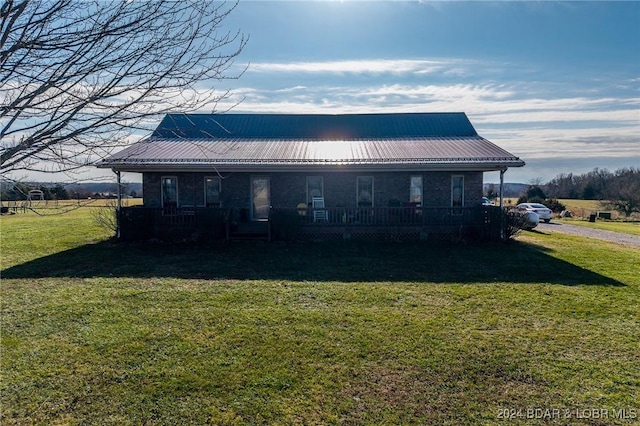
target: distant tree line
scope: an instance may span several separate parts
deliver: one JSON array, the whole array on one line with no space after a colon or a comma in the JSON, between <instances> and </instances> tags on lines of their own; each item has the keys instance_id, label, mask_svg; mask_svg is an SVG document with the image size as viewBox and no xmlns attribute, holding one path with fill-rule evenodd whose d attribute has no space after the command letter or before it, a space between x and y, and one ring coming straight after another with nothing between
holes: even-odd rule
<instances>
[{"instance_id":1,"label":"distant tree line","mask_svg":"<svg viewBox=\"0 0 640 426\"><path fill-rule=\"evenodd\" d=\"M21 182L16 182L11 185L3 185L2 190L0 193L0 198L3 200L18 201L27 199L30 190L38 190L42 191L45 200L64 200L70 198L70 194L63 185L59 184L51 186L41 185L37 185Z\"/></svg>"},{"instance_id":2,"label":"distant tree line","mask_svg":"<svg viewBox=\"0 0 640 426\"><path fill-rule=\"evenodd\" d=\"M41 190L45 200L58 200L98 198L115 198L117 189L115 184L110 185L107 190L98 192L92 189L90 185L84 186L75 184L68 187L62 184L42 184L23 182L8 182L2 182L0 189L0 199L4 201L17 201L26 200L30 190ZM131 197L138 196L137 192L133 189L128 188L128 183L122 183L122 193Z\"/></svg>"},{"instance_id":3,"label":"distant tree line","mask_svg":"<svg viewBox=\"0 0 640 426\"><path fill-rule=\"evenodd\" d=\"M561 173L541 188L547 197L558 198L600 200L604 206L618 211L628 216L635 212L640 212L640 168L631 167L619 169L613 172L603 169L596 168L588 173L579 175Z\"/></svg>"}]
</instances>

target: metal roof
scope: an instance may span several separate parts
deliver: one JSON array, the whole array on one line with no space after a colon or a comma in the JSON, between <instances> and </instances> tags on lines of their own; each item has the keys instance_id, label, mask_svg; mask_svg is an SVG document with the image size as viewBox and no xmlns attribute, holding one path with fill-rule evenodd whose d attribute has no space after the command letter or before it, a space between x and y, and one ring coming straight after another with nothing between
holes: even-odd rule
<instances>
[{"instance_id":1,"label":"metal roof","mask_svg":"<svg viewBox=\"0 0 640 426\"><path fill-rule=\"evenodd\" d=\"M166 116L151 136L98 163L98 167L127 171L162 170L200 170L214 167L218 170L300 170L311 167L340 168L344 167L392 170L446 168L472 170L497 170L525 165L523 161L478 135L464 113L428 113L422 114L293 115L269 114L171 114Z\"/></svg>"},{"instance_id":2,"label":"metal roof","mask_svg":"<svg viewBox=\"0 0 640 426\"><path fill-rule=\"evenodd\" d=\"M392 114L347 114L337 115L315 114L167 114L151 136L155 138L234 138L269 139L316 139L329 140L413 137L428 137L475 136L477 133L464 113L396 113Z\"/></svg>"}]
</instances>

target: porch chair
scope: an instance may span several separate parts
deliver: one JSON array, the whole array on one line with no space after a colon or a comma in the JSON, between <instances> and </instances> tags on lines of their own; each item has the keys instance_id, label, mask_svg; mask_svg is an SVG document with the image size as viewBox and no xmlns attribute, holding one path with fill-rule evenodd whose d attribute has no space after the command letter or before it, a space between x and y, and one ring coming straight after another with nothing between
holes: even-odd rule
<instances>
[{"instance_id":1,"label":"porch chair","mask_svg":"<svg viewBox=\"0 0 640 426\"><path fill-rule=\"evenodd\" d=\"M325 207L324 197L313 197L312 201L313 213L314 222L322 221L327 222L328 220L328 214L327 210L323 210Z\"/></svg>"}]
</instances>

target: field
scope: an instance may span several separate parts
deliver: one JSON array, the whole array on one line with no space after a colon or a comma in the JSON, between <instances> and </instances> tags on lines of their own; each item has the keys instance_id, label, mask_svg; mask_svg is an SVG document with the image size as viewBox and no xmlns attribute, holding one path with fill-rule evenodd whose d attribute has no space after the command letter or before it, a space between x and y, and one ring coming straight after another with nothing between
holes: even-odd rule
<instances>
[{"instance_id":1,"label":"field","mask_svg":"<svg viewBox=\"0 0 640 426\"><path fill-rule=\"evenodd\" d=\"M634 212L629 220L619 213L615 211L611 211L612 220L603 220L598 218L596 222L589 222L590 215L604 210L599 201L595 200L562 199L558 200L565 205L566 209L572 213L574 217L568 218L559 218L553 219L572 224L610 231L626 233L634 235L640 235L640 214ZM505 206L515 206L518 198L505 198Z\"/></svg>"},{"instance_id":2,"label":"field","mask_svg":"<svg viewBox=\"0 0 640 426\"><path fill-rule=\"evenodd\" d=\"M489 424L637 424L640 409L640 251L570 236L526 232L509 244L460 245L413 243L239 243L202 246L175 246L114 243L92 222L88 207L57 215L20 214L0 217L2 338L0 400L2 425L23 424Z\"/></svg>"},{"instance_id":3,"label":"field","mask_svg":"<svg viewBox=\"0 0 640 426\"><path fill-rule=\"evenodd\" d=\"M566 209L573 212L576 217L583 218L588 218L591 212L595 212L599 210L603 210L601 206L599 201L595 200L566 199L558 199L564 206L565 204ZM511 205L516 206L518 198L505 198L505 205Z\"/></svg>"}]
</instances>

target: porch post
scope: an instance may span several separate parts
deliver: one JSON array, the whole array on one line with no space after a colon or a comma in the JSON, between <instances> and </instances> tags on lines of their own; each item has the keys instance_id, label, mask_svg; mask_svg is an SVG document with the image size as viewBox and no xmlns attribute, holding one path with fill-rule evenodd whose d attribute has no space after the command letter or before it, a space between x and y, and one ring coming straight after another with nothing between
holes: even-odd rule
<instances>
[{"instance_id":1,"label":"porch post","mask_svg":"<svg viewBox=\"0 0 640 426\"><path fill-rule=\"evenodd\" d=\"M500 192L499 205L502 209L504 200L503 196L504 178L504 174L506 170L501 170L500 173Z\"/></svg>"},{"instance_id":2,"label":"porch post","mask_svg":"<svg viewBox=\"0 0 640 426\"><path fill-rule=\"evenodd\" d=\"M116 216L116 236L119 240L121 236L120 233L120 218L122 202L121 187L121 172L114 169L113 170L116 175L117 181L117 193Z\"/></svg>"},{"instance_id":3,"label":"porch post","mask_svg":"<svg viewBox=\"0 0 640 426\"><path fill-rule=\"evenodd\" d=\"M505 239L505 235L504 231L505 223L504 202L504 198L503 194L504 190L504 173L506 172L506 168L500 171L500 196L499 200L500 212L500 238L503 242Z\"/></svg>"}]
</instances>

